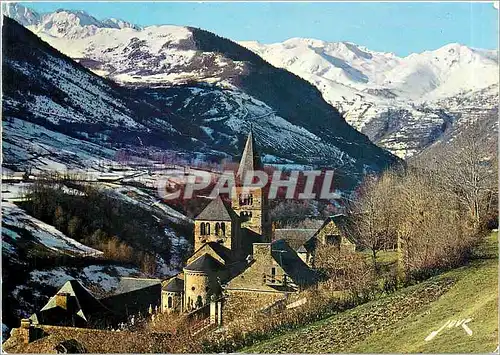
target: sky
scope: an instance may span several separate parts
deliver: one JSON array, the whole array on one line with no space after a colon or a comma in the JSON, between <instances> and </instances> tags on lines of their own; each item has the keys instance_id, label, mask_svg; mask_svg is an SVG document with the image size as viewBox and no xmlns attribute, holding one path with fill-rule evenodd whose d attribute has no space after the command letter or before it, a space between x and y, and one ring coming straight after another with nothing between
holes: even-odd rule
<instances>
[{"instance_id":1,"label":"sky","mask_svg":"<svg viewBox=\"0 0 500 355\"><path fill-rule=\"evenodd\" d=\"M458 43L477 48L494 49L498 48L498 9L494 7L492 2L472 2L415 2L411 3L379 2L180 2L36 2L23 4L39 12L48 12L60 9L84 10L98 19L113 17L144 26L165 24L184 25L199 27L236 41L255 40L265 44L280 42L293 37L313 38L328 41L349 41L376 51L393 52L400 56L427 50L433 50L450 43Z\"/></svg>"}]
</instances>

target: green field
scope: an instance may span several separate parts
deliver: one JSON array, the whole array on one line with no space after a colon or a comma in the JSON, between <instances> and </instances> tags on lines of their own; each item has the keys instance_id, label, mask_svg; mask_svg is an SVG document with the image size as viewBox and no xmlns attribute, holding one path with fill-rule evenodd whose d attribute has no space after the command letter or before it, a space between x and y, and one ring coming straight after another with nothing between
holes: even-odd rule
<instances>
[{"instance_id":1,"label":"green field","mask_svg":"<svg viewBox=\"0 0 500 355\"><path fill-rule=\"evenodd\" d=\"M473 260L466 266L450 271L421 283L401 290L391 295L357 307L353 309L263 342L242 350L243 352L262 353L336 353L340 352L369 353L493 353L498 344L498 237L495 233L488 237L476 251ZM430 340L425 340L433 332L442 329ZM461 322L468 320L463 328ZM467 329L471 331L471 335L467 334Z\"/></svg>"}]
</instances>

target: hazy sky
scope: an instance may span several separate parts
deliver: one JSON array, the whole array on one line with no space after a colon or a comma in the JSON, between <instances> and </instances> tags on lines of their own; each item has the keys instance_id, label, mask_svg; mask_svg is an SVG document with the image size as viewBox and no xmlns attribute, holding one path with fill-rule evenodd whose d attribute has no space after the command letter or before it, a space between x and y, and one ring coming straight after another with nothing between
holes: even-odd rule
<instances>
[{"instance_id":1,"label":"hazy sky","mask_svg":"<svg viewBox=\"0 0 500 355\"><path fill-rule=\"evenodd\" d=\"M186 25L203 28L234 40L255 40L265 43L280 42L292 37L303 37L314 38L330 41L350 41L374 50L392 52L402 56L415 52L435 49L449 43L458 42L472 47L492 49L497 48L498 38L498 11L491 2L483 3L472 1L457 3L446 2L436 3L397 3L393 2L379 3L318 2L312 3L300 2L276 3L262 2L133 2L48 2L26 3L23 4L40 12L53 11L60 8L84 10L99 19L114 17L141 25L165 24Z\"/></svg>"}]
</instances>

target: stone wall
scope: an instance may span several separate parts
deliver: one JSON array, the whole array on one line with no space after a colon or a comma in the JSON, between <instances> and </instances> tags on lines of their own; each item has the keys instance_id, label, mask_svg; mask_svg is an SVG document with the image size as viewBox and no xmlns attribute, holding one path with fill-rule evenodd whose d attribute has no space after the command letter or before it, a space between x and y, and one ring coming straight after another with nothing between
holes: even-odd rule
<instances>
[{"instance_id":1,"label":"stone wall","mask_svg":"<svg viewBox=\"0 0 500 355\"><path fill-rule=\"evenodd\" d=\"M222 308L222 317L224 324L235 321L244 321L249 317L269 306L273 304L277 301L287 296L281 293L260 292L227 291Z\"/></svg>"},{"instance_id":2,"label":"stone wall","mask_svg":"<svg viewBox=\"0 0 500 355\"><path fill-rule=\"evenodd\" d=\"M269 213L267 199L262 189L254 189L246 192L243 187L234 187L232 193L232 208L238 216L251 214L251 217L246 217L242 219L241 228L247 228L265 237L267 241L270 241L271 227L271 223L268 214ZM241 205L239 199L239 194L252 194L252 204Z\"/></svg>"},{"instance_id":3,"label":"stone wall","mask_svg":"<svg viewBox=\"0 0 500 355\"><path fill-rule=\"evenodd\" d=\"M216 272L207 273L198 271L192 271L184 269L185 278L184 299L184 310L188 310L196 308L196 304L199 299L198 296L201 297L201 302L203 306L210 302L210 296L220 294L220 285L218 279L223 280L227 279L227 270L223 270Z\"/></svg>"},{"instance_id":4,"label":"stone wall","mask_svg":"<svg viewBox=\"0 0 500 355\"><path fill-rule=\"evenodd\" d=\"M338 227L337 227L333 221L331 221L318 232L317 237L319 242L323 244L327 244L327 236L332 235L336 235L340 236L340 249L347 251L355 251L356 245L350 241Z\"/></svg>"},{"instance_id":5,"label":"stone wall","mask_svg":"<svg viewBox=\"0 0 500 355\"><path fill-rule=\"evenodd\" d=\"M172 292L162 291L162 300L161 305L162 303L161 311L168 314L174 312L178 312L182 311L183 307L183 298L182 293L178 292ZM169 307L169 296L171 299L171 307Z\"/></svg>"},{"instance_id":6,"label":"stone wall","mask_svg":"<svg viewBox=\"0 0 500 355\"><path fill-rule=\"evenodd\" d=\"M185 270L185 299L184 301L185 309L189 310L200 307L197 302L201 301L201 305L205 305L209 300L210 288L214 286L207 274L192 272Z\"/></svg>"}]
</instances>

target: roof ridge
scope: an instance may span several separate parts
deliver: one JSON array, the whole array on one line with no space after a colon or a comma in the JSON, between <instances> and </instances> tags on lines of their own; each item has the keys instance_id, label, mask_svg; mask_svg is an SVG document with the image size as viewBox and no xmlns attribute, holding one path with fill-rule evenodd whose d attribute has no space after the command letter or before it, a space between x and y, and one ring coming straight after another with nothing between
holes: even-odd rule
<instances>
[{"instance_id":1,"label":"roof ridge","mask_svg":"<svg viewBox=\"0 0 500 355\"><path fill-rule=\"evenodd\" d=\"M158 281L161 281L161 279L157 278L153 278L139 277L123 276L124 277L120 277L120 279L124 279L139 280Z\"/></svg>"}]
</instances>

